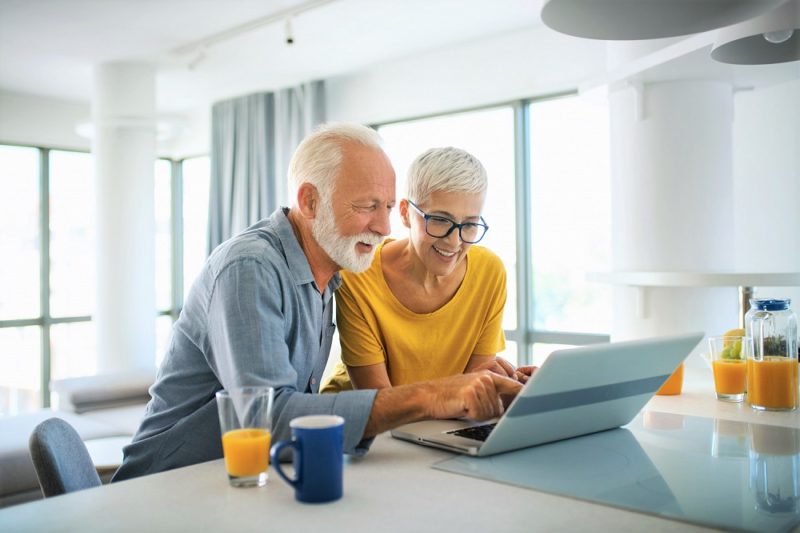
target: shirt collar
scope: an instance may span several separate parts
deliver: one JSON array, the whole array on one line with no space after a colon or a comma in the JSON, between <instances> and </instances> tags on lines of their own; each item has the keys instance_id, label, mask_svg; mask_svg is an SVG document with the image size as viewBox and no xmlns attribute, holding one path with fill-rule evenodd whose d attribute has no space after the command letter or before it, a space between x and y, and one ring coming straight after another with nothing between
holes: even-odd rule
<instances>
[{"instance_id":1,"label":"shirt collar","mask_svg":"<svg viewBox=\"0 0 800 533\"><path fill-rule=\"evenodd\" d=\"M315 282L308 260L299 243L287 215L289 210L287 207L279 207L270 217L274 223L277 235L281 243L288 266L295 280L297 285L301 285ZM330 280L326 289L331 293L337 289L342 284L340 273L336 272Z\"/></svg>"}]
</instances>

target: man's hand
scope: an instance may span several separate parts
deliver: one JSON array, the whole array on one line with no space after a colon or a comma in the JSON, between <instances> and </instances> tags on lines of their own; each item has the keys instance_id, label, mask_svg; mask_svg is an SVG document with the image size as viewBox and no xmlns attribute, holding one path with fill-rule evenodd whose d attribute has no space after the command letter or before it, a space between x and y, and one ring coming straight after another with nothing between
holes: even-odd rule
<instances>
[{"instance_id":1,"label":"man's hand","mask_svg":"<svg viewBox=\"0 0 800 533\"><path fill-rule=\"evenodd\" d=\"M513 379L501 376L488 370L483 370L475 372L444 378L428 382L429 399L426 413L428 418L459 418L464 417L475 420L485 420L499 416L503 413L504 407L500 395L508 395L512 397L518 393L521 388L521 384Z\"/></svg>"},{"instance_id":2,"label":"man's hand","mask_svg":"<svg viewBox=\"0 0 800 533\"><path fill-rule=\"evenodd\" d=\"M457 375L426 382L379 389L376 395L368 421L364 431L364 437L371 437L385 431L406 423L433 418L458 418L465 417L476 420L486 420L502 415L504 408L501 398L512 399L518 393L522 386L519 382L507 377L500 376L487 370L477 372Z\"/></svg>"}]
</instances>

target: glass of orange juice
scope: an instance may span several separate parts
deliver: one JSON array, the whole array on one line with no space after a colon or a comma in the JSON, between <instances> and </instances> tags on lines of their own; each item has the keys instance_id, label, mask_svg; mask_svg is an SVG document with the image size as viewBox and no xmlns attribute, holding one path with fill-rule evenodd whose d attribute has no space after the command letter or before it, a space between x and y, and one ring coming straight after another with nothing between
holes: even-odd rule
<instances>
[{"instance_id":1,"label":"glass of orange juice","mask_svg":"<svg viewBox=\"0 0 800 533\"><path fill-rule=\"evenodd\" d=\"M709 347L711 355L716 395L719 400L734 402L742 402L745 396L747 383L746 378L748 356L752 354L753 349L752 338L745 336L715 336L708 339Z\"/></svg>"},{"instance_id":2,"label":"glass of orange juice","mask_svg":"<svg viewBox=\"0 0 800 533\"><path fill-rule=\"evenodd\" d=\"M218 391L216 397L220 423L224 460L230 484L236 487L262 486L266 484L271 440L271 412L273 403L274 389L270 387L242 387Z\"/></svg>"}]
</instances>

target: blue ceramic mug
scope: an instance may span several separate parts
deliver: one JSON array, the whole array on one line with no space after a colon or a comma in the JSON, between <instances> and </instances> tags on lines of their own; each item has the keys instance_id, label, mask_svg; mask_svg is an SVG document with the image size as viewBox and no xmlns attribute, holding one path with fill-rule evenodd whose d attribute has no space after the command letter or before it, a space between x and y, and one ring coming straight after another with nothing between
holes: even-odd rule
<instances>
[{"instance_id":1,"label":"blue ceramic mug","mask_svg":"<svg viewBox=\"0 0 800 533\"><path fill-rule=\"evenodd\" d=\"M345 420L341 416L329 415L312 415L295 418L289 422L293 439L276 442L271 449L270 456L273 467L280 477L294 487L296 500L308 503L319 503L333 501L341 498L343 490L343 428ZM283 448L292 448L295 477L291 478L282 470L279 458Z\"/></svg>"}]
</instances>

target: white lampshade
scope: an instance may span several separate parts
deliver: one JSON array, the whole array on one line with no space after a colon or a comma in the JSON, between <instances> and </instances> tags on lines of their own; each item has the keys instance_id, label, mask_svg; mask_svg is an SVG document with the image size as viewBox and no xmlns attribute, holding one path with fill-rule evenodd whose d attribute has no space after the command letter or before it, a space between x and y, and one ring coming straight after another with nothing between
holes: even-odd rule
<instances>
[{"instance_id":1,"label":"white lampshade","mask_svg":"<svg viewBox=\"0 0 800 533\"><path fill-rule=\"evenodd\" d=\"M781 4L786 0L545 0L541 13L542 20L549 27L560 32L579 37L609 40L631 40L664 38L703 32L735 24L757 16Z\"/></svg>"},{"instance_id":2,"label":"white lampshade","mask_svg":"<svg viewBox=\"0 0 800 533\"><path fill-rule=\"evenodd\" d=\"M781 63L800 60L800 0L792 0L758 17L720 30L719 31L711 53L711 58L724 63L746 65Z\"/></svg>"}]
</instances>

